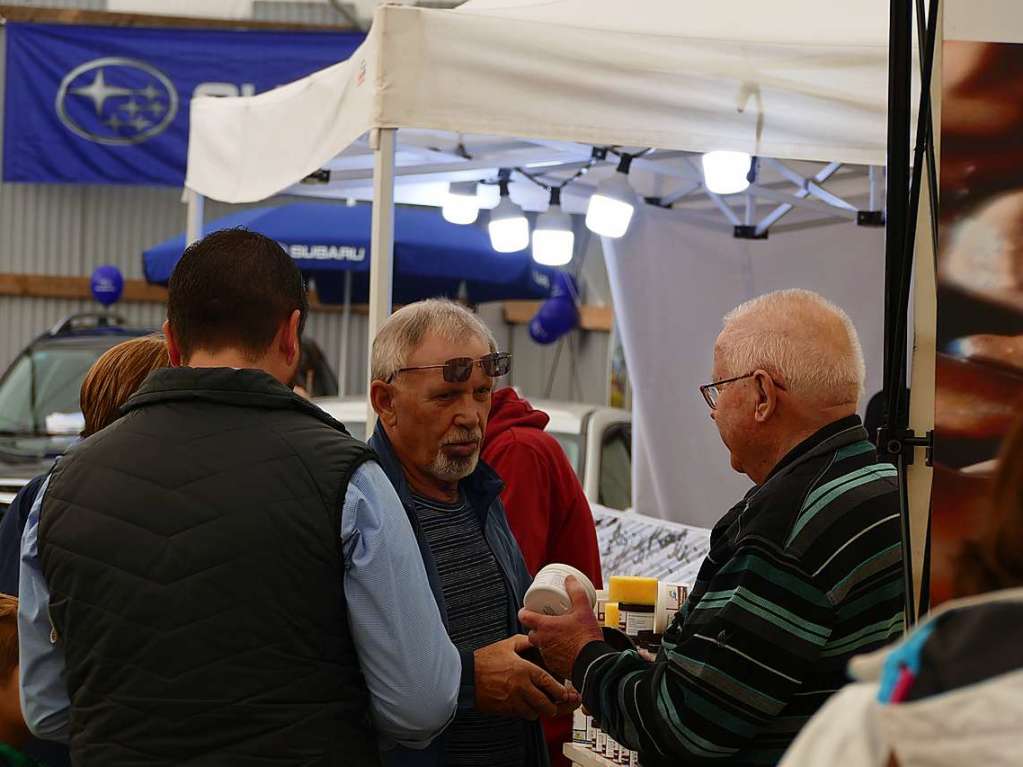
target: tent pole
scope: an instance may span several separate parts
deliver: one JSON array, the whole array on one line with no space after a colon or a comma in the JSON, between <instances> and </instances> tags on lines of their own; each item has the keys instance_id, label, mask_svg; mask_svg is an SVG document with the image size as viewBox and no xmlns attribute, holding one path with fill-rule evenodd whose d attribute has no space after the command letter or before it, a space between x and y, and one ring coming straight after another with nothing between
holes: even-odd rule
<instances>
[{"instance_id":1,"label":"tent pole","mask_svg":"<svg viewBox=\"0 0 1023 767\"><path fill-rule=\"evenodd\" d=\"M885 352L885 421L878 440L881 454L898 467L907 628L915 624L918 593L914 569L924 552L913 550L914 528L908 488L915 447L932 447L932 435L917 436L910 428L910 412L906 399L907 327L921 193L922 172L928 147L928 127L931 117L932 64L936 42L938 0L930 0L926 23L926 43L921 47L921 90L912 184L909 180L910 89L912 74L912 6L910 0L891 0L889 75L888 193L887 202ZM924 325L924 343L933 343L933 328L928 332ZM917 12L924 17L924 0L916 0ZM919 288L934 291L933 283L924 283ZM929 382L925 377L922 393L926 398ZM930 484L926 482L913 482L918 490Z\"/></svg>"},{"instance_id":2,"label":"tent pole","mask_svg":"<svg viewBox=\"0 0 1023 767\"><path fill-rule=\"evenodd\" d=\"M348 366L348 357L352 295L352 270L346 270L344 281L344 301L341 331L341 347L338 371L339 371L338 382L339 389L338 396L342 397L346 396L346 373Z\"/></svg>"},{"instance_id":3,"label":"tent pole","mask_svg":"<svg viewBox=\"0 0 1023 767\"><path fill-rule=\"evenodd\" d=\"M191 245L203 237L204 215L204 209L205 197L201 194L191 189L186 188L184 196L187 207L186 232L186 245Z\"/></svg>"},{"instance_id":4,"label":"tent pole","mask_svg":"<svg viewBox=\"0 0 1023 767\"><path fill-rule=\"evenodd\" d=\"M899 314L906 312L908 307L901 299L906 265L911 259L906 240L909 225L911 84L912 70L912 0L890 0L889 53L888 69L889 85L887 160L886 240L884 380L886 411L879 447L882 457L897 465L899 481L906 627L912 627L916 617L911 528L907 500L904 446L901 437L907 421L904 405L906 333L904 324L899 321Z\"/></svg>"},{"instance_id":5,"label":"tent pole","mask_svg":"<svg viewBox=\"0 0 1023 767\"><path fill-rule=\"evenodd\" d=\"M394 203L396 128L381 128L372 130L370 140L374 155L374 169L369 300L367 387L367 404L366 435L368 440L375 427L376 419L370 400L372 344L380 328L391 314L392 302L394 232Z\"/></svg>"}]
</instances>

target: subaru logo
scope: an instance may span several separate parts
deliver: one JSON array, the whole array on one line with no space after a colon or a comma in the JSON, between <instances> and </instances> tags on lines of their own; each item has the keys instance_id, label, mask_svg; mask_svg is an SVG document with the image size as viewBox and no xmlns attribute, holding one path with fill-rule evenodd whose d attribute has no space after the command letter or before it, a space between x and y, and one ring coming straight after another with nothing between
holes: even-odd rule
<instances>
[{"instance_id":1,"label":"subaru logo","mask_svg":"<svg viewBox=\"0 0 1023 767\"><path fill-rule=\"evenodd\" d=\"M61 122L71 131L87 140L106 145L128 145L139 144L164 132L176 116L179 104L178 94L170 79L159 70L140 60L116 57L107 57L90 61L74 69L62 80L57 94L55 107Z\"/></svg>"}]
</instances>

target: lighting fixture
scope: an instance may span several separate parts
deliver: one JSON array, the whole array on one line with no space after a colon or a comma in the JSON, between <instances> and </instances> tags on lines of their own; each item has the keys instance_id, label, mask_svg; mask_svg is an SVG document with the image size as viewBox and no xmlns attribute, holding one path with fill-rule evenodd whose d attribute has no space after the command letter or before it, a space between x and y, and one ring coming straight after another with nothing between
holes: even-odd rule
<instances>
[{"instance_id":1,"label":"lighting fixture","mask_svg":"<svg viewBox=\"0 0 1023 767\"><path fill-rule=\"evenodd\" d=\"M477 196L476 181L468 182L454 182L450 184L445 202L442 208L442 214L445 220L453 224L464 225L472 224L477 220L479 212L479 200Z\"/></svg>"},{"instance_id":2,"label":"lighting fixture","mask_svg":"<svg viewBox=\"0 0 1023 767\"><path fill-rule=\"evenodd\" d=\"M500 200L497 206L491 211L488 229L492 246L495 251L502 253L518 252L528 247L530 239L528 220L521 209L510 199L508 188L508 179L503 177L500 181Z\"/></svg>"},{"instance_id":3,"label":"lighting fixture","mask_svg":"<svg viewBox=\"0 0 1023 767\"><path fill-rule=\"evenodd\" d=\"M633 218L637 204L637 196L627 179L633 157L628 154L622 154L616 172L611 176L600 183L589 201L586 218L586 226L593 232L603 237L620 238L626 233Z\"/></svg>"},{"instance_id":4,"label":"lighting fixture","mask_svg":"<svg viewBox=\"0 0 1023 767\"><path fill-rule=\"evenodd\" d=\"M532 240L532 258L539 264L549 266L564 266L572 260L574 246L574 235L571 217L561 209L560 187L552 187L548 210L538 217L534 228Z\"/></svg>"},{"instance_id":5,"label":"lighting fixture","mask_svg":"<svg viewBox=\"0 0 1023 767\"><path fill-rule=\"evenodd\" d=\"M711 192L722 195L736 194L745 191L750 185L749 176L751 168L752 159L750 154L744 152L726 151L711 151L702 156L702 165L705 187Z\"/></svg>"}]
</instances>

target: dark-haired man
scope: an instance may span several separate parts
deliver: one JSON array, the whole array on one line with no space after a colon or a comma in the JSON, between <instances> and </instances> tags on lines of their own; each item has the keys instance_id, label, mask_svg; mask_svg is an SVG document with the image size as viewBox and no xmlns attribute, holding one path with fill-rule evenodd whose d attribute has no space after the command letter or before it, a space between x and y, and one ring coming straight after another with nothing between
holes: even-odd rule
<instances>
[{"instance_id":1,"label":"dark-haired man","mask_svg":"<svg viewBox=\"0 0 1023 767\"><path fill-rule=\"evenodd\" d=\"M30 513L23 542L21 580L22 698L28 725L40 737L69 740L75 765L229 765L233 767L371 765L378 763L378 740L422 749L449 723L456 706L461 663L444 630L405 510L371 452L335 421L283 385L294 376L307 301L301 274L277 242L242 229L212 233L186 250L170 281L165 335L173 367L152 374L125 407L126 416L71 450L49 477Z\"/></svg>"}]
</instances>

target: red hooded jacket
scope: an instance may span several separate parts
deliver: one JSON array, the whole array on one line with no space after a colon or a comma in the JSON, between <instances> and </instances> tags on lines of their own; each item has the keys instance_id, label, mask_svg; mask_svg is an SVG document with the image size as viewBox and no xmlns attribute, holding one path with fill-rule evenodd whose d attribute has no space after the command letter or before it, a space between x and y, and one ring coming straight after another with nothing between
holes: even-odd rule
<instances>
[{"instance_id":1,"label":"red hooded jacket","mask_svg":"<svg viewBox=\"0 0 1023 767\"><path fill-rule=\"evenodd\" d=\"M599 554L593 518L581 484L563 449L554 437L544 431L549 419L547 414L534 408L509 387L494 393L482 451L482 459L496 470L506 485L502 498L510 527L522 551L530 574L534 575L548 563L570 564L586 574L597 589L602 588Z\"/></svg>"},{"instance_id":2,"label":"red hooded jacket","mask_svg":"<svg viewBox=\"0 0 1023 767\"><path fill-rule=\"evenodd\" d=\"M509 525L520 547L530 574L534 575L548 563L570 564L586 574L598 590L602 585L599 554L593 517L579 480L561 446L554 437L544 431L550 419L547 414L534 408L510 387L494 393L482 451L482 459L496 471L506 484L502 497ZM542 721L552 767L569 767L569 762L562 752L562 745L571 740L572 720L571 715Z\"/></svg>"}]
</instances>

